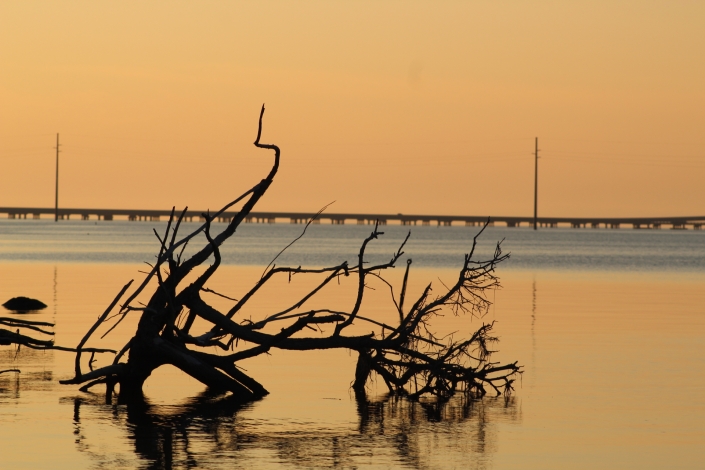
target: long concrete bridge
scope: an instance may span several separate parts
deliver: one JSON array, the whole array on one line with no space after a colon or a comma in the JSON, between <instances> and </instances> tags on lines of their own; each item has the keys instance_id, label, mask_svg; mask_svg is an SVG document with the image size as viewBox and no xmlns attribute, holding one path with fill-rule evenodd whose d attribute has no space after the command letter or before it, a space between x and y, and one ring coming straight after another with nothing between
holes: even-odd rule
<instances>
[{"instance_id":1,"label":"long concrete bridge","mask_svg":"<svg viewBox=\"0 0 705 470\"><path fill-rule=\"evenodd\" d=\"M705 224L705 216L681 217L671 217L605 218L593 217L588 218L566 217L537 217L538 227L607 228L617 229L623 227L659 229L663 228L700 230ZM380 224L395 223L403 225L428 225L449 226L458 225L473 226L481 224L487 220L486 216L428 215L406 214L331 213L322 213L315 222L328 221L333 224L355 223L360 224L372 224L378 220ZM58 213L59 219L65 220L73 218L81 220L112 220L119 218L134 221L157 221L170 216L171 210L103 209L69 208L59 208ZM315 214L310 212L251 212L244 222L251 223L273 223L278 222L305 223ZM43 216L55 216L55 208L9 207L0 207L0 214L6 214L9 219L39 219ZM533 217L514 217L492 216L492 223L509 227L533 226ZM187 221L202 220L203 211L188 210L185 215ZM221 222L226 222L236 215L238 211L226 211L217 220Z\"/></svg>"}]
</instances>

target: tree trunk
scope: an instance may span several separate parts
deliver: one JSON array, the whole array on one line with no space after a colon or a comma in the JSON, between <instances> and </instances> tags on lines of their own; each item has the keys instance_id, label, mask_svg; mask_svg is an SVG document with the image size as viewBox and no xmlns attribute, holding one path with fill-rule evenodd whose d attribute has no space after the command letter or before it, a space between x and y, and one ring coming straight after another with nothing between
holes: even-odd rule
<instances>
[{"instance_id":1,"label":"tree trunk","mask_svg":"<svg viewBox=\"0 0 705 470\"><path fill-rule=\"evenodd\" d=\"M372 363L370 353L369 351L358 351L359 354L355 372L355 379L352 388L357 393L364 393L367 380L372 370Z\"/></svg>"}]
</instances>

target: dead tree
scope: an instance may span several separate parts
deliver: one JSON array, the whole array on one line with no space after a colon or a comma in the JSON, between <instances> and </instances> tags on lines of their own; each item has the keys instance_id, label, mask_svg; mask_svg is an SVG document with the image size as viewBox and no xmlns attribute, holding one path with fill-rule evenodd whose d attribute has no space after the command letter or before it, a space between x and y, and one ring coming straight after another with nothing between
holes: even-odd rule
<instances>
[{"instance_id":1,"label":"dead tree","mask_svg":"<svg viewBox=\"0 0 705 470\"><path fill-rule=\"evenodd\" d=\"M47 330L46 328L52 328L54 324L46 322L24 320L8 317L0 317L0 325L15 328L14 332L4 328L0 328L0 345L23 345L32 348L41 349L52 348L54 345L53 340L42 340L34 338L25 334L20 333L20 328L26 329L50 336L54 335L53 331Z\"/></svg>"},{"instance_id":2,"label":"dead tree","mask_svg":"<svg viewBox=\"0 0 705 470\"><path fill-rule=\"evenodd\" d=\"M77 347L74 378L61 382L65 384L84 384L83 392L98 384L106 384L106 400L110 401L117 385L120 401L141 400L143 383L155 369L166 364L172 365L214 390L227 391L244 400L257 399L268 394L265 387L239 369L238 363L276 348L286 350L306 350L344 348L359 354L352 388L362 394L373 373L380 377L392 393L406 395L413 399L427 394L445 400L457 391L480 396L491 390L498 394L510 392L515 378L521 371L517 363L499 364L491 361L492 323L484 324L468 337L457 339L453 336L440 338L433 334L432 321L445 311L479 317L486 312L490 304L484 293L499 286L495 271L497 264L508 258L498 243L492 258L482 261L473 260L477 236L463 262L456 283L445 287L442 294L434 296L430 283L413 303L405 301L411 259L407 261L405 274L398 298L393 291L390 306L400 318L397 324L388 324L359 314L369 279L376 278L386 282L382 273L394 267L402 256L407 237L388 262L371 265L365 259L365 248L383 234L376 226L362 243L355 263L342 262L336 266L314 269L268 266L260 280L226 312L219 311L201 298L207 283L221 263L219 247L233 235L272 183L279 167L280 149L275 145L260 144L264 106L261 111L255 147L274 150L274 161L268 175L255 186L214 214L203 214L205 221L197 230L181 238L177 235L186 210L179 215L173 210L163 237L156 233L161 245L156 261L142 282L121 305L112 328L131 312L139 312L140 318L135 334L116 356L112 364L89 372L81 371L81 352L88 339L109 317L110 313L130 287L132 281L125 286ZM271 314L260 321L238 320L238 312L275 276L320 276L320 283L289 308ZM356 277L357 294L350 310L304 309L305 303L331 282L342 276ZM240 210L219 235L211 236L211 222L237 203L242 203ZM208 242L192 256L182 259L185 245L202 232ZM135 306L133 302L155 277L157 286L145 306ZM372 326L376 331L363 335L346 334L350 325L362 323ZM215 260L193 282L184 286L187 275L211 258ZM194 336L191 331L196 319L210 325L206 333ZM284 325L277 333L269 333L262 330L273 325ZM204 347L220 347L221 354L205 352ZM247 345L244 349L232 350L234 344ZM303 335L304 330L315 330L316 335Z\"/></svg>"},{"instance_id":3,"label":"dead tree","mask_svg":"<svg viewBox=\"0 0 705 470\"><path fill-rule=\"evenodd\" d=\"M38 339L20 331L28 330L45 335L49 337L54 337L54 332L49 329L54 327L54 324L49 322L24 320L10 317L0 317L0 325L16 329L12 331L5 328L0 328L0 346L15 345L19 348L23 346L32 349L49 350L49 349L73 352L77 352L77 349L64 347L55 345L53 339ZM96 353L109 352L115 353L115 351L109 349L85 348L84 351L92 353L92 359ZM0 374L10 372L15 372L19 373L20 369L8 369L6 370L0 370Z\"/></svg>"}]
</instances>

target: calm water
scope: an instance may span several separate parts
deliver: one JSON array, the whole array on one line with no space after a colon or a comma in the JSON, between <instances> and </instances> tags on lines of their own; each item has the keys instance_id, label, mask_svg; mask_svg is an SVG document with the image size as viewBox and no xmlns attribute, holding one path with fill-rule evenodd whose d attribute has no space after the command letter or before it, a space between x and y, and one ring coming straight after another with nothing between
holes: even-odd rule
<instances>
[{"instance_id":1,"label":"calm water","mask_svg":"<svg viewBox=\"0 0 705 470\"><path fill-rule=\"evenodd\" d=\"M19 368L22 374L0 374L0 452L3 468L494 468L705 468L705 232L566 229L527 230L491 227L482 236L479 252L486 255L500 238L512 257L500 270L504 288L493 294L495 303L486 320L497 320L498 361L519 361L526 370L511 399L454 400L443 407L388 398L374 390L367 401L356 401L349 389L356 358L345 351L294 353L280 351L242 363L245 368L272 392L267 398L243 407L205 394L201 386L174 369L159 370L145 385L150 404L144 409L104 405L99 395L79 393L74 386L58 386L58 380L72 375L72 354L0 347L0 369ZM0 300L21 294L42 299L50 307L31 319L54 321L57 344L76 345L87 328L127 280L139 276L139 263L152 260L159 245L150 228L164 229L165 223L0 220ZM235 298L246 289L278 251L301 232L302 226L245 224L223 253L225 263L210 286ZM414 261L410 291L412 295L428 282L452 278L472 240L476 227L414 227L406 252ZM354 259L359 243L370 232L370 226L310 226L306 236L282 256L276 264L326 265ZM291 301L306 286L294 283L266 291L247 314L255 317ZM406 227L386 226L384 238L370 249L370 259L387 260L407 232ZM382 318L390 313L382 289L371 292L365 314ZM342 284L322 293L321 303L349 305L351 289ZM120 347L134 330L134 318L95 346ZM448 318L446 328L468 331L479 326L478 320Z\"/></svg>"},{"instance_id":2,"label":"calm water","mask_svg":"<svg viewBox=\"0 0 705 470\"><path fill-rule=\"evenodd\" d=\"M497 242L503 240L502 249L512 253L512 260L503 268L509 270L553 270L659 272L705 272L705 231L573 229L543 229L488 227L479 241L478 253L482 256L490 255ZM167 223L112 221L63 221L57 224L49 220L0 220L0 261L60 263L128 263L137 264L154 260L160 246L152 227L162 236ZM411 229L412 234L405 250L416 266L427 268L455 268L461 264L463 254L469 250L479 227L453 227L388 225L381 228L386 234L370 245L367 251L372 260L387 260ZM277 262L283 265L321 266L338 264L343 260L355 261L361 241L371 232L371 226L319 224L309 226L305 236L282 255ZM238 235L222 248L223 264L266 266L278 252L301 233L303 226L288 224L243 224L238 230ZM180 233L190 233L200 225L185 222ZM200 236L191 246L201 247L205 242L205 238ZM221 230L226 224L214 224L214 232Z\"/></svg>"}]
</instances>

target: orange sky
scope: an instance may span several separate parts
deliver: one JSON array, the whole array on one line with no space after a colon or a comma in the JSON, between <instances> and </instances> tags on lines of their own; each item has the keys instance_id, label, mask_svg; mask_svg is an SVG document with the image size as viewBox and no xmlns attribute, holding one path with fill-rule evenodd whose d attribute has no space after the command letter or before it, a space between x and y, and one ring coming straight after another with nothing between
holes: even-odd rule
<instances>
[{"instance_id":1,"label":"orange sky","mask_svg":"<svg viewBox=\"0 0 705 470\"><path fill-rule=\"evenodd\" d=\"M60 205L67 207L162 208L188 205L195 209L217 208L259 180L272 160L269 152L253 148L260 103L267 102L263 142L279 144L283 153L280 174L260 210L313 211L336 199L329 212L389 212L480 215L527 215L533 211L533 138L540 137L540 216L620 216L703 215L705 204L705 1L537 2L412 1L297 2L0 2L0 206L53 206L55 133L62 134Z\"/></svg>"}]
</instances>

